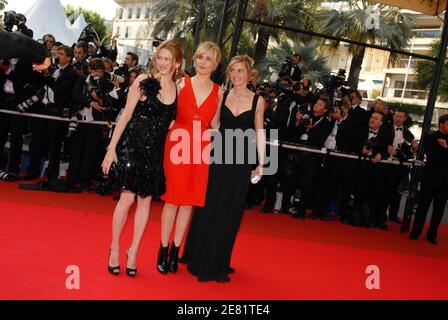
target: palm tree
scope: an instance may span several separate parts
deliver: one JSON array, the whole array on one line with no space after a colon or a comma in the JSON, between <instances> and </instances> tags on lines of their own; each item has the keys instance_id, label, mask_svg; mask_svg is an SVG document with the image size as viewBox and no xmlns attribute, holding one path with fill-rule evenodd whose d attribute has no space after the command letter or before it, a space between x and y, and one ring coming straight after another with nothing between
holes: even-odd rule
<instances>
[{"instance_id":1,"label":"palm tree","mask_svg":"<svg viewBox=\"0 0 448 320\"><path fill-rule=\"evenodd\" d=\"M0 0L0 11L4 10L5 8L8 3L6 0Z\"/></svg>"},{"instance_id":2,"label":"palm tree","mask_svg":"<svg viewBox=\"0 0 448 320\"><path fill-rule=\"evenodd\" d=\"M196 44L200 41L217 41L224 3L224 0L158 0L152 10L152 16L156 21L153 28L152 37L171 38L175 39L182 43L184 48L188 52L193 51ZM229 18L227 27L226 34L231 35L234 22ZM236 4L234 0L229 10L230 16L234 15ZM224 43L226 45L230 37L230 35ZM187 62L191 58L187 55Z\"/></svg>"},{"instance_id":3,"label":"palm tree","mask_svg":"<svg viewBox=\"0 0 448 320\"><path fill-rule=\"evenodd\" d=\"M252 13L251 18L258 19L264 22L280 25L284 25L297 28L319 30L319 25L318 20L314 17L321 0L306 0L299 2L295 0L255 0L252 7ZM269 43L272 37L278 44L286 37L294 41L310 42L311 38L298 33L288 32L278 29L255 25L250 28L253 35L257 40L254 55L254 59L256 63L260 62L267 54Z\"/></svg>"},{"instance_id":4,"label":"palm tree","mask_svg":"<svg viewBox=\"0 0 448 320\"><path fill-rule=\"evenodd\" d=\"M425 88L429 88L431 84L434 72L435 66L435 62L431 61L424 60L418 62L417 67L416 73L417 77L417 81L419 85ZM439 97L442 102L448 102L448 61L446 61L443 69L441 81L439 85L439 89L438 93ZM440 38L432 43L431 48L431 56L437 57L440 50L441 44Z\"/></svg>"},{"instance_id":5,"label":"palm tree","mask_svg":"<svg viewBox=\"0 0 448 320\"><path fill-rule=\"evenodd\" d=\"M281 63L285 61L286 57L290 57L294 53L299 53L303 58L301 66L302 74L313 83L320 81L322 77L329 72L329 68L327 64L328 57L323 56L319 51L319 44L316 42L312 42L305 44L302 42L295 42L292 44L288 41L282 41L278 47L271 48L268 52L266 57L257 65L258 70L261 72L264 79L269 78L269 76L275 73L279 73L281 67Z\"/></svg>"},{"instance_id":6,"label":"palm tree","mask_svg":"<svg viewBox=\"0 0 448 320\"><path fill-rule=\"evenodd\" d=\"M336 2L343 2L347 4L347 10L338 11L333 9L322 10L321 14L323 25L323 32L331 35L373 44L379 44L394 49L402 49L409 46L409 41L412 36L412 31L413 21L410 15L402 12L397 8L381 4L377 4L364 0L351 0L347 1L333 1ZM350 45L349 49L352 55L352 62L350 68L348 79L348 84L353 87L357 87L365 53L365 46ZM379 13L380 28L370 28L366 22L369 16L369 9L376 8ZM393 60L397 58L397 55L392 55Z\"/></svg>"}]
</instances>

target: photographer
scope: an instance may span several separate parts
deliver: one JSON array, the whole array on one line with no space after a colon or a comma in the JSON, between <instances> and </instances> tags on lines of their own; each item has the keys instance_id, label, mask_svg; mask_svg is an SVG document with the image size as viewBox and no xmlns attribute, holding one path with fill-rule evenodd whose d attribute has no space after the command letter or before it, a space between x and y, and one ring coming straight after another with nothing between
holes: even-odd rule
<instances>
[{"instance_id":1,"label":"photographer","mask_svg":"<svg viewBox=\"0 0 448 320\"><path fill-rule=\"evenodd\" d=\"M413 158L418 148L418 144L414 139L414 135L404 125L408 118L407 112L398 109L394 112L392 123L385 126L384 130L388 130L393 137L393 144L388 146L388 152L390 156L387 160L397 160L401 162L406 161ZM397 166L398 165L385 164L384 169L387 183L385 186L385 192L387 200L383 209L385 212L389 206L389 220L396 223L400 224L401 222L398 217L398 213L402 196L398 191L399 185L409 173L409 169L403 165Z\"/></svg>"},{"instance_id":2,"label":"photographer","mask_svg":"<svg viewBox=\"0 0 448 320\"><path fill-rule=\"evenodd\" d=\"M309 153L304 152L300 158L300 175L298 184L294 183L296 181L285 181L283 185L285 190L284 195L284 206L286 206L296 187L301 191L301 198L299 204L290 208L290 212L294 218L305 219L305 209L312 209L313 194L318 191L319 187L316 183L320 168L324 160L324 155ZM310 147L321 149L332 129L331 123L328 117L328 112L331 106L329 97L321 96L313 107L313 114L303 114L299 111L296 115L296 127L291 130L294 134L298 143L306 145Z\"/></svg>"},{"instance_id":3,"label":"photographer","mask_svg":"<svg viewBox=\"0 0 448 320\"><path fill-rule=\"evenodd\" d=\"M86 76L89 74L89 64L87 58L87 47L85 43L83 42L78 42L75 47L74 50L74 60L73 65L79 77Z\"/></svg>"},{"instance_id":4,"label":"photographer","mask_svg":"<svg viewBox=\"0 0 448 320\"><path fill-rule=\"evenodd\" d=\"M421 174L421 189L419 197L417 211L410 236L410 239L417 240L421 234L423 230L428 212L433 201L433 209L429 228L426 234L426 239L432 244L437 245L438 229L443 217L448 197L448 115L444 115L440 117L438 122L439 130L426 135L424 138L423 146L426 157L426 164Z\"/></svg>"},{"instance_id":5,"label":"photographer","mask_svg":"<svg viewBox=\"0 0 448 320\"><path fill-rule=\"evenodd\" d=\"M352 118L356 121L357 121L360 126L366 126L368 123L371 115L368 111L361 107L362 100L362 96L358 90L352 89L350 92L349 97L352 107L350 111L350 114Z\"/></svg>"},{"instance_id":6,"label":"photographer","mask_svg":"<svg viewBox=\"0 0 448 320\"><path fill-rule=\"evenodd\" d=\"M120 68L121 74L125 75L125 77L129 77L129 75L130 71L131 71L138 66L139 56L132 52L128 52L125 57L124 63Z\"/></svg>"},{"instance_id":7,"label":"photographer","mask_svg":"<svg viewBox=\"0 0 448 320\"><path fill-rule=\"evenodd\" d=\"M50 53L53 47L56 42L56 40L54 36L50 34L47 34L43 36L42 40L44 45L45 45Z\"/></svg>"},{"instance_id":8,"label":"photographer","mask_svg":"<svg viewBox=\"0 0 448 320\"><path fill-rule=\"evenodd\" d=\"M17 13L13 11L9 11L4 13L4 22L5 30L12 32L15 25L17 31L15 32L19 32L31 38L33 38L33 31L26 26L27 19L26 18L23 14L17 14Z\"/></svg>"},{"instance_id":9,"label":"photographer","mask_svg":"<svg viewBox=\"0 0 448 320\"><path fill-rule=\"evenodd\" d=\"M341 222L348 223L352 220L351 212L349 212L349 201L353 190L356 171L358 166L357 160L343 158L336 156L328 156L318 178L318 185L322 186L321 193L316 193L316 198L313 202L314 205L312 218L320 218L325 221L328 219L327 212L332 199L337 199L337 210L339 214ZM359 130L357 123L350 115L351 105L349 100L346 97L342 102L335 105L333 111L330 115L332 122L331 126L332 130L330 134L327 138L324 145L327 150L335 150L347 153L357 153L361 147L355 138Z\"/></svg>"},{"instance_id":10,"label":"photographer","mask_svg":"<svg viewBox=\"0 0 448 320\"><path fill-rule=\"evenodd\" d=\"M74 115L78 120L97 121L112 121L112 98L108 95L114 89L113 81L114 76L106 72L104 62L98 58L94 58L89 63L90 74L86 77L79 79L73 91L73 103L74 107L72 111ZM91 183L99 166L99 159L104 151L102 147L105 140L110 130L107 126L95 125L91 125L87 123L81 123L77 126L76 122L70 124L70 130L76 132L73 133L73 146L69 166L69 186L73 191L85 190L89 190ZM79 181L80 189L76 186Z\"/></svg>"},{"instance_id":11,"label":"photographer","mask_svg":"<svg viewBox=\"0 0 448 320\"><path fill-rule=\"evenodd\" d=\"M375 112L371 115L368 126L361 127L359 135L359 140L362 147L361 155L369 158L363 161L359 168L357 176L359 177L357 195L355 198L356 205L356 213L354 224L369 227L376 227L386 231L388 228L386 223L387 219L386 213L383 209L387 200L384 194L384 189L387 182L384 169L385 165L378 162L389 157L388 150L388 146L393 143L393 135L383 125L385 117L382 113ZM364 209L364 204L368 205L368 213Z\"/></svg>"},{"instance_id":12,"label":"photographer","mask_svg":"<svg viewBox=\"0 0 448 320\"><path fill-rule=\"evenodd\" d=\"M71 95L72 89L77 79L77 75L72 65L73 51L69 46L61 46L58 50L58 57L59 65L54 65L46 71L44 81L42 101L36 104L35 109L35 113L52 116L63 117L71 107ZM30 168L25 180L33 180L39 176L41 160L45 154L47 143L50 151L48 171L49 188L58 179L59 175L61 148L64 133L67 127L64 122L36 118L32 120L32 140L30 148Z\"/></svg>"},{"instance_id":13,"label":"photographer","mask_svg":"<svg viewBox=\"0 0 448 320\"><path fill-rule=\"evenodd\" d=\"M51 61L49 58L49 53L45 46L24 35L15 33L8 32L4 30L0 30L0 60L7 60L13 58L18 58L33 64L33 70L40 72L46 69L51 65Z\"/></svg>"},{"instance_id":14,"label":"photographer","mask_svg":"<svg viewBox=\"0 0 448 320\"><path fill-rule=\"evenodd\" d=\"M302 60L302 58L300 54L296 53L291 56L292 57L287 57L285 62L282 65L281 69L279 73L279 77L285 77L289 78L292 82L297 82L301 81L302 74L302 70L300 69L299 65Z\"/></svg>"}]
</instances>

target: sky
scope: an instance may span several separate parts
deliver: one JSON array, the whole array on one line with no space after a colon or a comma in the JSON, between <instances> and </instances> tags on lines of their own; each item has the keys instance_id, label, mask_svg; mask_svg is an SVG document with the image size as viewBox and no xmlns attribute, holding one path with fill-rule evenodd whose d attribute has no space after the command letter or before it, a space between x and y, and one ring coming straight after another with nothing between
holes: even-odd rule
<instances>
[{"instance_id":1,"label":"sky","mask_svg":"<svg viewBox=\"0 0 448 320\"><path fill-rule=\"evenodd\" d=\"M98 13L103 17L108 20L112 20L115 16L117 5L113 0L61 0L60 1L63 6L70 5L76 8L80 7L86 9L94 11ZM8 4L6 7L7 10L13 10L19 13L24 13L34 4L36 0L7 0ZM58 1L60 0L52 0L53 1Z\"/></svg>"}]
</instances>

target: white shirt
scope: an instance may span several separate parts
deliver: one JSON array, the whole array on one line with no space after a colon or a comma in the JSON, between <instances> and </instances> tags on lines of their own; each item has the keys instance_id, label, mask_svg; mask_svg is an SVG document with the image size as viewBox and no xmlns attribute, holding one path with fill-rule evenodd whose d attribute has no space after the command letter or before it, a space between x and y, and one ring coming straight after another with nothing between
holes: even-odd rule
<instances>
[{"instance_id":1,"label":"white shirt","mask_svg":"<svg viewBox=\"0 0 448 320\"><path fill-rule=\"evenodd\" d=\"M395 134L393 144L394 147L397 148L403 144L404 142L403 130L403 126L399 127L398 127L394 125Z\"/></svg>"},{"instance_id":2,"label":"white shirt","mask_svg":"<svg viewBox=\"0 0 448 320\"><path fill-rule=\"evenodd\" d=\"M46 105L50 103L55 103L54 98L54 92L49 86L45 86L45 92L44 97L42 101L42 103ZM62 66L58 65L58 69L52 74L52 79L53 77L56 81L60 76L61 72L65 67L60 67Z\"/></svg>"},{"instance_id":3,"label":"white shirt","mask_svg":"<svg viewBox=\"0 0 448 320\"><path fill-rule=\"evenodd\" d=\"M324 147L327 149L334 150L336 147L336 138L338 130L340 123L346 119L348 117L346 116L337 122L336 120L332 131L325 141Z\"/></svg>"},{"instance_id":4,"label":"white shirt","mask_svg":"<svg viewBox=\"0 0 448 320\"><path fill-rule=\"evenodd\" d=\"M11 80L7 79L4 84L3 89L4 93L13 94L15 94L13 82ZM6 75L8 75L13 71L15 70L15 67L18 61L17 57L9 60L10 64L10 68L9 69L6 73Z\"/></svg>"},{"instance_id":5,"label":"white shirt","mask_svg":"<svg viewBox=\"0 0 448 320\"><path fill-rule=\"evenodd\" d=\"M375 130L369 129L368 141L369 140L372 138L377 136L379 131L380 130L373 131Z\"/></svg>"}]
</instances>

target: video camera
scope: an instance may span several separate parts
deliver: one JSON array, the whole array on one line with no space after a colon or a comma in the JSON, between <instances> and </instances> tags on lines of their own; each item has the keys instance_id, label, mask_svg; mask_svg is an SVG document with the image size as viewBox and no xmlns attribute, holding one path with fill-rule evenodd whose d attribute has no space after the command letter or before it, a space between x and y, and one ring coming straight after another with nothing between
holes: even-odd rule
<instances>
[{"instance_id":1,"label":"video camera","mask_svg":"<svg viewBox=\"0 0 448 320\"><path fill-rule=\"evenodd\" d=\"M90 23L89 25L88 23L87 27L85 27L78 40L78 42L81 42L82 41L86 43L92 42L95 43L100 43L100 40L98 35Z\"/></svg>"},{"instance_id":2,"label":"video camera","mask_svg":"<svg viewBox=\"0 0 448 320\"><path fill-rule=\"evenodd\" d=\"M334 112L338 108L340 108L344 99L349 97L351 89L348 85L346 78L346 69L339 69L338 74L330 74L325 78L323 82L324 86L323 93L330 98L332 109L330 113Z\"/></svg>"},{"instance_id":3,"label":"video camera","mask_svg":"<svg viewBox=\"0 0 448 320\"><path fill-rule=\"evenodd\" d=\"M13 27L16 26L22 22L22 15L18 14L14 11L8 11L4 13L4 26L6 31L12 32Z\"/></svg>"}]
</instances>

